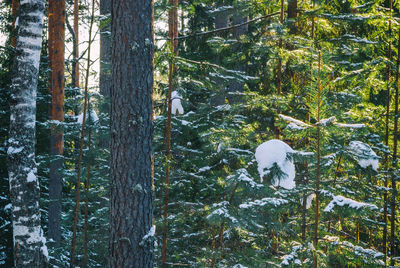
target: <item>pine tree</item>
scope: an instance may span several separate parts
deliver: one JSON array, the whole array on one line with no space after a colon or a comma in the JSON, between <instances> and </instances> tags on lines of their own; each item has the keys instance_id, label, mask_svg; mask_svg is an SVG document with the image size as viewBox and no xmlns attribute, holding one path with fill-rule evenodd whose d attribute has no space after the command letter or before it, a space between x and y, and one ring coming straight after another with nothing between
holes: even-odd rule
<instances>
[{"instance_id":1,"label":"pine tree","mask_svg":"<svg viewBox=\"0 0 400 268\"><path fill-rule=\"evenodd\" d=\"M62 130L59 125L64 119L64 96L65 86L64 75L65 25L65 0L50 0L48 10L49 15L48 24L49 34L48 43L50 66L51 70L50 91L52 95L51 110L51 119L57 122L52 128L50 140L50 151L54 158L51 162L50 167L49 198L50 198L49 211L49 237L58 243L61 238L61 224L60 226L61 214L62 180L62 174L61 174L63 163L62 154L63 156L63 147L64 139Z\"/></svg>"},{"instance_id":2,"label":"pine tree","mask_svg":"<svg viewBox=\"0 0 400 268\"><path fill-rule=\"evenodd\" d=\"M139 1L131 0L122 5L118 2L112 2L112 23L111 30L112 34L111 109L111 168L110 227L111 231L109 244L111 253L110 262L110 267L153 267L153 255L155 226L152 226L153 206L152 177L152 145L153 129L152 114L153 58L153 10L152 1L146 0Z\"/></svg>"}]
</instances>

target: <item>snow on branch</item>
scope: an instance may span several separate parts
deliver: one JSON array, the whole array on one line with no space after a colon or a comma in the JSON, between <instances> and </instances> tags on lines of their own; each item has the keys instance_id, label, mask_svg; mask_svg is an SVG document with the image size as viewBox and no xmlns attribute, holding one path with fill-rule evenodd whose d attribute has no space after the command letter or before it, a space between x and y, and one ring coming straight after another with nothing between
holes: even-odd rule
<instances>
[{"instance_id":1,"label":"snow on branch","mask_svg":"<svg viewBox=\"0 0 400 268\"><path fill-rule=\"evenodd\" d=\"M332 212L333 209L337 206L342 207L347 206L354 209L358 210L365 209L376 210L379 208L375 205L366 203L353 200L349 198L344 197L340 195L336 195L338 196L334 196L330 203L325 207L324 212Z\"/></svg>"}]
</instances>

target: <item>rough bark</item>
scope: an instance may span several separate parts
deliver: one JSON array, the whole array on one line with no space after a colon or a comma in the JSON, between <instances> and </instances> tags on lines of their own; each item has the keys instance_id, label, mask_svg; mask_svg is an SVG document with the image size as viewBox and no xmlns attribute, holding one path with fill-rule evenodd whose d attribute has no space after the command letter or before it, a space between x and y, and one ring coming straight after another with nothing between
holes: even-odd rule
<instances>
[{"instance_id":1,"label":"rough bark","mask_svg":"<svg viewBox=\"0 0 400 268\"><path fill-rule=\"evenodd\" d=\"M110 267L153 267L154 251L154 226L152 226L153 202L152 187L152 143L153 133L152 110L153 62L153 6L151 0L117 0L112 2L112 34L111 79L112 79L110 96L111 102L111 149L110 230Z\"/></svg>"},{"instance_id":2,"label":"rough bark","mask_svg":"<svg viewBox=\"0 0 400 268\"><path fill-rule=\"evenodd\" d=\"M48 7L49 18L48 23L49 32L48 41L49 56L51 72L50 85L50 91L52 96L51 109L51 119L63 122L64 118L64 49L65 27L65 0L50 0ZM61 227L60 223L61 215L62 177L61 173L63 162L61 157L63 153L63 133L61 128L57 127L52 127L50 141L50 151L53 157L50 166L49 191L49 197L50 201L49 208L49 225L48 234L50 238L59 243L61 236Z\"/></svg>"},{"instance_id":3,"label":"rough bark","mask_svg":"<svg viewBox=\"0 0 400 268\"><path fill-rule=\"evenodd\" d=\"M42 20L44 9L44 2L40 0L22 0L20 4L20 10L18 32L16 43L16 53L13 66L10 106L10 121L8 157L10 192L10 197L13 208L12 212L14 251L14 267L45 267L47 251L40 222L39 197L40 192L35 160L35 137L36 103L39 63L42 43Z\"/></svg>"}]
</instances>

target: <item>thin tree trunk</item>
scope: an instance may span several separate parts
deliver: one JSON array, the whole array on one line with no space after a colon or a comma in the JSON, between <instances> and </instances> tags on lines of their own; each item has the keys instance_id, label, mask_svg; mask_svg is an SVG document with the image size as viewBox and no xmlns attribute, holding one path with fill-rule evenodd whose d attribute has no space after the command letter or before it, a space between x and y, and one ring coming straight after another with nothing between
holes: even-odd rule
<instances>
[{"instance_id":1,"label":"thin tree trunk","mask_svg":"<svg viewBox=\"0 0 400 268\"><path fill-rule=\"evenodd\" d=\"M84 97L82 124L80 135L79 148L79 152L77 168L76 198L76 202L74 212L73 230L71 246L70 257L70 268L73 268L74 264L74 257L77 228L79 214L80 200L81 173L82 167L83 150L84 146L84 142L86 127L86 119L88 103L88 87L90 71L91 61L91 46L93 41L92 38L92 32L94 21L94 10L95 2L96 1L92 0L91 7L91 18L89 28L89 34L87 56L87 65L85 78Z\"/></svg>"},{"instance_id":2,"label":"thin tree trunk","mask_svg":"<svg viewBox=\"0 0 400 268\"><path fill-rule=\"evenodd\" d=\"M320 179L320 169L321 147L320 149L321 143L321 133L320 126L318 123L317 128L317 159L316 174L315 193L316 197L315 198L315 211L314 242L314 246L316 250L318 247L318 240L319 218L319 211ZM321 121L320 120L321 98L321 83L320 79L321 71L321 53L319 50L318 55L318 80L317 84L318 88L317 103L317 122ZM314 267L317 268L318 266L318 257L315 251L314 260Z\"/></svg>"},{"instance_id":3,"label":"thin tree trunk","mask_svg":"<svg viewBox=\"0 0 400 268\"><path fill-rule=\"evenodd\" d=\"M388 64L387 75L387 92L386 105L385 126L386 124L385 131L385 145L389 147L389 125L390 103L390 90L391 70L391 66L392 65ZM388 194L386 190L384 192L384 211L383 220L384 224L383 231L383 248L384 260L385 266L387 259L387 226L388 204ZM389 162L388 154L385 155L384 163L386 174L384 180L384 185L386 189L388 186L388 178ZM392 50L391 46L392 44L389 38L388 51L388 58L391 63L392 60ZM389 20L389 32L388 34L390 38L392 33L391 24L391 17ZM390 0L390 17L392 14L392 0Z\"/></svg>"},{"instance_id":4,"label":"thin tree trunk","mask_svg":"<svg viewBox=\"0 0 400 268\"><path fill-rule=\"evenodd\" d=\"M397 65L395 85L395 101L394 124L393 147L393 161L395 167L397 164L397 151L398 129L399 97L399 77L400 57L400 53L398 53L397 60ZM392 196L391 199L391 236L390 240L391 252L391 266L394 266L395 262L394 258L396 255L395 248L396 250L395 239L395 231L396 199L397 190L396 187L396 176L394 173L391 177ZM398 49L400 52L400 29L399 27L398 42Z\"/></svg>"},{"instance_id":5,"label":"thin tree trunk","mask_svg":"<svg viewBox=\"0 0 400 268\"><path fill-rule=\"evenodd\" d=\"M79 56L79 0L74 0L74 24L73 28L74 30L75 38L73 46L74 61L73 62L73 85L77 88L79 88L79 64L78 60Z\"/></svg>"},{"instance_id":6,"label":"thin tree trunk","mask_svg":"<svg viewBox=\"0 0 400 268\"><path fill-rule=\"evenodd\" d=\"M35 160L35 135L36 113L36 102L40 54L42 43L42 21L44 9L44 2L40 0L23 0L20 7L19 24L16 42L16 52L13 65L10 101L10 123L8 145L8 166L10 190L10 198L12 205L13 237L14 247L14 267L45 267L47 251L41 225L39 204L40 196L39 182L36 176L37 170Z\"/></svg>"},{"instance_id":7,"label":"thin tree trunk","mask_svg":"<svg viewBox=\"0 0 400 268\"><path fill-rule=\"evenodd\" d=\"M100 92L103 96L108 98L110 97L111 79L110 73L111 61L110 63L111 57L111 23L107 23L100 31L100 73L99 77L100 79L99 83L100 87ZM104 20L104 16L110 16L111 8L111 0L100 0L100 15L102 15ZM106 111L102 111L108 113L109 107L107 107Z\"/></svg>"},{"instance_id":8,"label":"thin tree trunk","mask_svg":"<svg viewBox=\"0 0 400 268\"><path fill-rule=\"evenodd\" d=\"M152 179L152 155L153 123L152 98L153 76L153 5L151 0L123 1L112 1L112 18L111 91L111 167L110 178L111 182L110 197L110 268L131 267L153 267L154 255L154 236L155 228L152 224L153 206Z\"/></svg>"},{"instance_id":9,"label":"thin tree trunk","mask_svg":"<svg viewBox=\"0 0 400 268\"><path fill-rule=\"evenodd\" d=\"M170 159L171 157L170 153L171 145L171 130L172 108L172 101L171 97L174 90L174 76L175 66L172 58L169 63L168 91L168 97L167 95L168 103L167 119L166 132L166 165L164 187L164 198L163 215L164 221L162 235L162 267L167 267L166 260L167 262L167 250L168 228L168 214L169 192ZM179 41L174 39L177 37L177 8L178 0L169 0L169 3L172 7L169 12L169 33L171 52L173 58L177 50L177 43Z\"/></svg>"},{"instance_id":10,"label":"thin tree trunk","mask_svg":"<svg viewBox=\"0 0 400 268\"><path fill-rule=\"evenodd\" d=\"M91 168L90 159L88 164L87 171L87 177L85 187L86 192L85 193L85 212L84 233L84 250L83 265L81 265L85 268L87 268L88 258L88 239L89 241L88 234L88 216L89 198L90 182L91 172ZM91 130L89 130L88 137L88 152L90 155L91 147Z\"/></svg>"},{"instance_id":11,"label":"thin tree trunk","mask_svg":"<svg viewBox=\"0 0 400 268\"><path fill-rule=\"evenodd\" d=\"M48 8L49 16L48 24L49 31L48 42L48 46L50 58L51 75L50 82L50 91L52 96L51 109L51 119L61 122L64 121L64 48L65 28L65 0L50 0ZM50 199L48 216L49 218L49 227L48 232L49 238L53 239L58 246L61 238L61 226L60 222L61 218L62 177L62 171L63 161L62 157L63 153L63 133L61 128L55 126L51 127L50 150L53 159L50 164L49 193L49 199Z\"/></svg>"},{"instance_id":12,"label":"thin tree trunk","mask_svg":"<svg viewBox=\"0 0 400 268\"><path fill-rule=\"evenodd\" d=\"M279 55L278 57L278 67L277 65L278 73L278 94L281 94L282 92L282 61ZM284 14L284 0L281 0L280 11L280 21L281 27L283 26ZM281 50L283 46L282 42L282 38L280 36L279 43L279 49Z\"/></svg>"},{"instance_id":13,"label":"thin tree trunk","mask_svg":"<svg viewBox=\"0 0 400 268\"><path fill-rule=\"evenodd\" d=\"M16 46L16 21L18 17L19 4L19 0L12 0L12 27L11 42L11 46L14 47Z\"/></svg>"}]
</instances>

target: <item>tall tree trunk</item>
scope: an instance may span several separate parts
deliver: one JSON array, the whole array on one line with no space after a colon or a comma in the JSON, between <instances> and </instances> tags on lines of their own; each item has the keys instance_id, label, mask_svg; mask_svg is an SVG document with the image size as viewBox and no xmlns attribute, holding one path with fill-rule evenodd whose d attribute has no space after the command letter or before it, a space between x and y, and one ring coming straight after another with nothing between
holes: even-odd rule
<instances>
[{"instance_id":1,"label":"tall tree trunk","mask_svg":"<svg viewBox=\"0 0 400 268\"><path fill-rule=\"evenodd\" d=\"M172 108L172 99L171 97L175 87L174 79L174 74L176 69L173 59L170 59L169 66L168 89L168 95L167 97L168 101L167 122L165 135L166 139L166 167L165 171L164 192L164 204L163 208L164 216L163 214L164 221L162 235L162 267L167 267L166 260L167 262L167 248L168 226L168 214L169 192L170 161L171 155L170 156L171 142L171 130ZM177 20L177 8L178 0L170 0L169 4L174 7L170 9L169 14L169 34L172 58L176 55L175 54L177 51L178 40L174 38L176 38L178 33Z\"/></svg>"},{"instance_id":2,"label":"tall tree trunk","mask_svg":"<svg viewBox=\"0 0 400 268\"><path fill-rule=\"evenodd\" d=\"M79 64L78 60L79 56L79 0L74 0L74 13L73 11L74 17L74 23L73 27L74 33L75 38L74 38L73 51L74 57L73 66L73 72L72 79L73 85L77 88L79 88L80 83L79 76Z\"/></svg>"},{"instance_id":3,"label":"tall tree trunk","mask_svg":"<svg viewBox=\"0 0 400 268\"><path fill-rule=\"evenodd\" d=\"M277 88L278 86L278 94L281 94L282 92L282 61L279 54L278 56L277 77L278 83ZM280 11L280 21L281 27L283 26L284 14L284 0L281 0ZM279 38L279 49L282 49L283 45L282 38Z\"/></svg>"},{"instance_id":4,"label":"tall tree trunk","mask_svg":"<svg viewBox=\"0 0 400 268\"><path fill-rule=\"evenodd\" d=\"M20 7L19 24L16 46L16 52L13 67L10 100L10 120L8 156L10 195L12 206L13 235L14 247L14 267L45 267L47 250L41 227L39 203L40 196L39 182L36 176L35 145L36 102L40 53L42 45L42 20L44 9L44 2L40 0L23 0Z\"/></svg>"},{"instance_id":5,"label":"tall tree trunk","mask_svg":"<svg viewBox=\"0 0 400 268\"><path fill-rule=\"evenodd\" d=\"M298 1L296 0L288 0L287 16L289 20L289 27L290 31L292 34L296 34L296 25L295 20L297 16Z\"/></svg>"},{"instance_id":6,"label":"tall tree trunk","mask_svg":"<svg viewBox=\"0 0 400 268\"><path fill-rule=\"evenodd\" d=\"M49 17L48 24L49 31L48 44L50 60L51 74L50 83L52 99L51 106L51 119L64 122L64 53L65 21L65 0L50 0L48 8ZM63 131L58 127L52 127L50 141L50 149L53 159L50 164L49 193L50 204L49 205L49 227L48 232L49 238L53 239L58 244L61 238L61 227L60 223L61 217L62 176L61 171L62 171L63 161L61 157L63 153Z\"/></svg>"},{"instance_id":7,"label":"tall tree trunk","mask_svg":"<svg viewBox=\"0 0 400 268\"><path fill-rule=\"evenodd\" d=\"M397 165L397 154L398 132L398 124L399 102L399 83L400 53L398 53L397 58L397 65L395 83L395 100L394 123L393 146L393 159L394 167L398 166ZM391 179L392 194L391 201L391 236L390 240L391 254L391 266L394 266L395 262L394 257L396 256L395 233L395 227L396 217L395 219L396 211L396 197L397 193L396 184L396 174L392 174ZM399 27L398 40L398 51L400 51L400 29Z\"/></svg>"},{"instance_id":8,"label":"tall tree trunk","mask_svg":"<svg viewBox=\"0 0 400 268\"><path fill-rule=\"evenodd\" d=\"M240 81L233 81L229 84L228 91L228 97L229 103L238 103L243 99L239 96L229 95L229 93L244 92L244 83ZM243 50L243 46L240 42L240 36L247 35L248 31L248 24L242 25L244 26L237 27L233 29L233 37L239 42L233 46L232 51L234 53L238 52ZM232 18L232 24L235 25L247 22L248 20L248 16L244 16L236 12ZM238 71L245 72L246 70L246 64L243 62L237 62L236 66L233 68Z\"/></svg>"},{"instance_id":9,"label":"tall tree trunk","mask_svg":"<svg viewBox=\"0 0 400 268\"><path fill-rule=\"evenodd\" d=\"M14 47L16 46L16 26L16 22L18 15L19 4L19 0L12 0L12 27L11 42L11 46Z\"/></svg>"},{"instance_id":10,"label":"tall tree trunk","mask_svg":"<svg viewBox=\"0 0 400 268\"><path fill-rule=\"evenodd\" d=\"M389 147L389 124L390 102L390 90L391 70L391 66L392 65L388 64L387 75L387 92L386 105L385 126L386 124L385 131L385 145ZM384 196L384 211L383 220L384 224L383 231L383 242L382 240L383 246L384 262L386 265L387 255L387 226L388 204L388 194L385 189ZM385 169L387 174L385 176L384 181L384 185L386 189L388 186L388 177L389 161L388 154L386 154L384 160ZM392 43L389 37L388 52L388 57L389 61L392 61L392 49L391 47ZM392 31L391 24L391 17L389 22L388 30L389 30L388 36L391 37ZM392 16L392 0L390 0L390 16Z\"/></svg>"},{"instance_id":11,"label":"tall tree trunk","mask_svg":"<svg viewBox=\"0 0 400 268\"><path fill-rule=\"evenodd\" d=\"M111 180L110 199L110 267L153 267L154 229L152 225L153 204L152 183L152 147L153 131L152 112L153 60L153 5L151 0L112 1L112 21L111 92L111 169L110 176Z\"/></svg>"},{"instance_id":12,"label":"tall tree trunk","mask_svg":"<svg viewBox=\"0 0 400 268\"><path fill-rule=\"evenodd\" d=\"M100 31L100 77L99 75L100 81L99 83L100 87L100 92L103 96L108 98L110 97L111 79L110 73L111 45L111 23L107 23ZM103 17L104 21L106 16L110 16L111 8L111 0L100 0L100 13ZM107 107L106 111L102 111L108 113L109 108Z\"/></svg>"},{"instance_id":13,"label":"tall tree trunk","mask_svg":"<svg viewBox=\"0 0 400 268\"><path fill-rule=\"evenodd\" d=\"M85 200L84 229L84 252L83 263L82 267L87 268L88 260L88 239L89 241L88 232L88 220L89 200L90 183L91 171L91 166L90 159L87 168L87 176L85 184ZM88 152L90 155L91 147L91 131L89 128L88 139ZM90 110L89 113L90 115Z\"/></svg>"},{"instance_id":14,"label":"tall tree trunk","mask_svg":"<svg viewBox=\"0 0 400 268\"><path fill-rule=\"evenodd\" d=\"M74 268L74 259L75 245L77 230L80 202L80 194L81 178L82 164L84 144L86 127L86 123L88 102L88 88L90 71L91 61L91 49L93 40L92 39L92 32L94 23L95 9L95 2L96 1L92 0L91 5L91 9L88 41L87 60L85 80L84 91L84 99L82 117L82 123L80 135L79 140L79 153L77 167L76 197L76 202L74 212L73 231L71 244L70 259L70 268Z\"/></svg>"},{"instance_id":15,"label":"tall tree trunk","mask_svg":"<svg viewBox=\"0 0 400 268\"><path fill-rule=\"evenodd\" d=\"M317 128L317 156L316 171L315 194L315 211L314 242L314 246L316 250L318 247L318 243L319 215L319 211L320 179L320 170L321 150L320 145L321 139L321 133L320 126L318 123ZM321 98L321 80L320 82L321 76L321 53L319 50L318 57L318 80L317 85L318 89L317 104L317 122L321 121L320 120ZM315 252L314 259L314 268L318 268L318 259L317 252Z\"/></svg>"},{"instance_id":16,"label":"tall tree trunk","mask_svg":"<svg viewBox=\"0 0 400 268\"><path fill-rule=\"evenodd\" d=\"M225 99L226 89L225 90L226 85L224 80L220 78L216 78L216 84L221 86L217 87L217 91L210 101L211 106L216 106L221 105L225 103ZM215 29L219 29L228 27L229 25L229 12L225 10L226 11L219 12L216 14L215 19ZM220 55L216 55L216 57L215 61L217 64L221 64L221 57ZM225 32L218 32L217 35L221 37L225 37ZM223 0L222 2L221 2L217 4L217 8L224 6Z\"/></svg>"}]
</instances>

